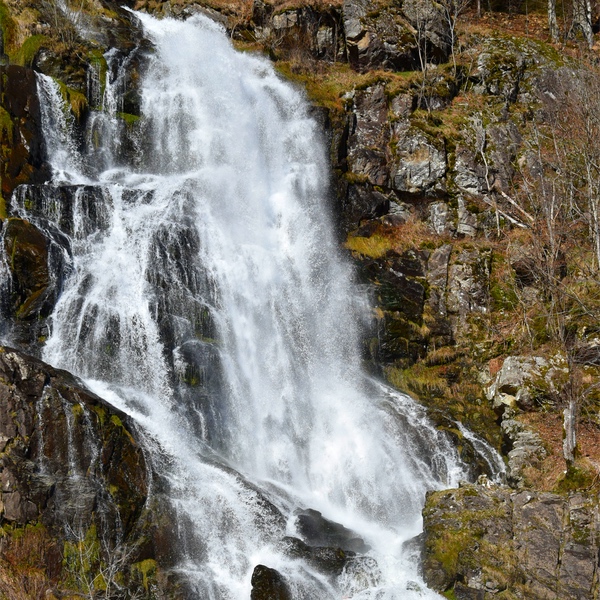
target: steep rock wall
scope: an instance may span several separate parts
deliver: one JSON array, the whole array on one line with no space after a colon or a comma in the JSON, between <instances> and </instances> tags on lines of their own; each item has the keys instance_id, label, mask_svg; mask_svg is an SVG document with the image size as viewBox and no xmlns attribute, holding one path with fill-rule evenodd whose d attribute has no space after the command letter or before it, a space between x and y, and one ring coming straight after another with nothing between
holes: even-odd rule
<instances>
[{"instance_id":1,"label":"steep rock wall","mask_svg":"<svg viewBox=\"0 0 600 600\"><path fill-rule=\"evenodd\" d=\"M502 488L479 486L464 486L459 489L429 494L424 512L425 525L424 544L424 576L429 585L440 591L452 591L456 599L488 600L492 598L515 599L590 599L598 596L597 558L600 540L600 527L597 498L578 493L567 496L529 491L517 492Z\"/></svg>"},{"instance_id":2,"label":"steep rock wall","mask_svg":"<svg viewBox=\"0 0 600 600\"><path fill-rule=\"evenodd\" d=\"M134 440L135 431L127 417L84 388L73 376L10 348L0 348L0 513L2 528L0 588L12 598L19 598L30 587L30 597L62 598L83 593L108 598L121 587L144 598L153 598L166 583L166 575L159 566L169 564L169 556L175 552L168 541L169 518L157 504L159 496L149 499L149 487L153 484L152 471L140 447ZM178 587L172 580L168 586L174 595Z\"/></svg>"}]
</instances>

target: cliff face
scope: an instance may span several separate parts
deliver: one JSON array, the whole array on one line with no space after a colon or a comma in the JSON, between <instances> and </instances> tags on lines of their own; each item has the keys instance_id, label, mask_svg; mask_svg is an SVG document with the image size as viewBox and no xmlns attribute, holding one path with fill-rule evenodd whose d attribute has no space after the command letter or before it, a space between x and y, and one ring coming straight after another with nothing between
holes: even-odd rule
<instances>
[{"instance_id":1,"label":"cliff face","mask_svg":"<svg viewBox=\"0 0 600 600\"><path fill-rule=\"evenodd\" d=\"M56 370L29 356L9 348L0 348L0 511L2 526L0 592L10 598L122 597L125 592L144 598L153 598L165 585L157 576L157 568L169 564L169 555L175 551L165 544L161 512L148 497L152 469L134 438L135 432L128 418L88 391L69 373Z\"/></svg>"},{"instance_id":2,"label":"cliff face","mask_svg":"<svg viewBox=\"0 0 600 600\"><path fill-rule=\"evenodd\" d=\"M452 589L456 598L484 600L491 598L515 599L519 598L538 599L560 598L587 599L597 597L598 509L597 498L578 493L569 496L531 491L512 491L496 487L466 486L459 489L431 494L424 512L425 526L424 576L429 586L441 591Z\"/></svg>"},{"instance_id":3,"label":"cliff face","mask_svg":"<svg viewBox=\"0 0 600 600\"><path fill-rule=\"evenodd\" d=\"M225 25L239 48L267 52L283 75L306 87L329 142L336 215L341 238L377 305L364 357L393 384L418 396L469 457L468 445L449 417L466 423L506 455L510 485L536 492L468 488L429 498L425 513L426 575L433 586L461 597L591 597L594 585L595 512L586 495L597 486L598 332L597 269L600 252L594 167L598 143L593 67L530 35L516 35L470 15L455 21L442 3L357 1L300 3L264 2L245 3L131 0L129 7L183 18L201 10ZM5 522L38 533L50 556L68 556L89 544L96 548L98 569L116 546L124 550L128 582L149 594L147 571L156 572L152 547L165 537L142 534L149 471L125 421L63 374L8 349L0 358L2 373L3 501ZM139 111L136 87L146 50L131 15L112 2L89 2L85 9L57 22L57 3L3 1L0 6L5 66L0 66L1 218L7 265L3 327L22 348L35 355L45 340L46 321L60 293L66 240L18 217L19 196L10 197L18 185L44 183L48 178L34 70L59 78L75 124L84 125L109 74L103 53L109 46L130 59L121 119L123 127L134 127ZM574 421L586 417L569 464L563 458L561 423L564 408ZM51 586L82 586L85 577L49 558ZM100 515L118 513L123 531L111 530ZM546 515L521 527L533 505ZM500 559L485 552L497 543L502 549ZM532 558L543 545L547 549L541 564ZM65 206L73 199L66 187L60 192ZM585 538L579 538L579 514L585 522ZM85 22L88 37L81 39L77 27ZM462 516L450 519L448 501ZM57 478L30 475L46 470ZM67 440L55 431L72 431ZM33 187L26 200L36 203ZM552 534L554 519L561 533Z\"/></svg>"}]
</instances>

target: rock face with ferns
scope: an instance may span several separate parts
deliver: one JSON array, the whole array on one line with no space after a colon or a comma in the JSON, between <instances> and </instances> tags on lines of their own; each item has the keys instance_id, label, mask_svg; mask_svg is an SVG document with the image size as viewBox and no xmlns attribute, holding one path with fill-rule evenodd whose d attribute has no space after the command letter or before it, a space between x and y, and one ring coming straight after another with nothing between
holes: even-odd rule
<instances>
[{"instance_id":1,"label":"rock face with ferns","mask_svg":"<svg viewBox=\"0 0 600 600\"><path fill-rule=\"evenodd\" d=\"M185 18L199 10L223 24L240 49L267 52L283 75L305 87L329 143L334 205L339 235L376 307L364 352L371 369L427 404L434 419L464 444L451 419L461 420L506 455L510 488L469 487L430 496L425 511L425 575L429 584L458 598L595 598L596 522L597 454L600 365L598 275L600 259L599 176L600 96L593 61L577 58L576 39L559 48L533 36L511 34L466 11L456 14L457 3L346 1L339 3L243 3L130 0L130 8ZM158 507L146 504L151 473L127 420L67 376L13 349L0 354L2 512L6 541L2 548L11 575L0 583L16 595L20 578L15 531L24 527L26 541L43 548L48 565L30 568L27 585L63 592L90 586L91 569L127 571L126 585L149 598L160 589L180 589L166 578L169 533ZM119 116L123 130L135 130L140 111L136 87L149 49L129 13L113 2L96 0L58 20L59 3L2 1L0 5L4 62L0 69L0 109L2 242L6 256L1 328L28 354L38 355L47 335L47 322L67 274L60 256L69 250L64 239L21 218L19 203L36 203L35 186L49 179L34 71L54 76L81 132L110 74L103 54L110 46L130 60ZM265 567L256 574L256 598L288 598L289 590ZM566 423L582 423L577 449L562 447L563 409ZM72 566L81 552L93 553L95 566L87 571ZM75 192L63 187L61 203L67 208ZM123 565L111 566L108 555L121 556ZM77 27L85 22L89 37L81 39ZM293 542L293 551L314 552ZM31 185L26 199L17 192Z\"/></svg>"}]
</instances>

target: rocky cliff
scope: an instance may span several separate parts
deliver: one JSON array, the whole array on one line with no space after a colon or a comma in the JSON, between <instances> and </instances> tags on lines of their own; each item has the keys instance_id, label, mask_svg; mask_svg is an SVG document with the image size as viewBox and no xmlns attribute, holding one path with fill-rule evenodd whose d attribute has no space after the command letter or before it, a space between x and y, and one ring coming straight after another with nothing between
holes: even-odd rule
<instances>
[{"instance_id":1,"label":"rocky cliff","mask_svg":"<svg viewBox=\"0 0 600 600\"><path fill-rule=\"evenodd\" d=\"M533 17L498 14L450 14L447 2L350 0L342 2L254 2L129 0L130 8L185 18L199 10L223 24L240 49L267 53L283 75L305 87L331 147L332 189L341 242L356 265L359 281L369 289L376 307L364 359L394 385L419 397L462 448L468 445L452 419L466 423L506 456L510 489L465 488L430 497L425 512L425 567L430 584L458 597L594 597L596 526L591 493L597 489L598 327L597 267L600 259L597 193L598 118L593 58L580 55L576 40L560 47L549 44ZM130 14L111 2L94 0L62 12L58 3L0 1L2 37L0 76L0 123L2 195L0 213L6 264L2 332L33 355L45 342L46 320L61 290L65 239L26 220L16 209L26 201L36 205L34 187L22 198L14 190L48 181L34 70L58 78L74 124L85 125L110 74L103 53L111 46L129 62L121 119L123 131L134 130L139 111L135 88L147 49ZM29 404L12 396L4 418L21 409L24 421L7 425L6 466L15 452L37 462L34 471L42 473L44 460L54 460L61 481L30 480L25 462L3 492L5 522L52 537L52 552L82 545L90 533L115 545L116 532L105 531L94 507L105 501L110 510L124 511L122 540L137 539L147 481L137 481L126 494L133 477L146 477L147 468L118 471L144 462L119 414L113 413L84 391L61 392L63 375L8 350L7 386L25 385ZM80 506L57 507L75 475L66 471L67 447L46 456L41 427L46 414L77 437L92 435L99 452L75 467L85 489ZM578 425L574 449L563 451L563 422ZM105 443L130 457L118 470L105 453ZM48 575L54 589L69 578L58 563ZM149 581L131 566L128 576L135 586ZM262 584L283 598L285 593L260 572ZM59 533L59 516L80 538ZM83 527L72 522L79 513L87 515ZM111 486L118 488L119 500L111 500Z\"/></svg>"},{"instance_id":2,"label":"rocky cliff","mask_svg":"<svg viewBox=\"0 0 600 600\"><path fill-rule=\"evenodd\" d=\"M584 600L598 597L597 565L599 521L597 497L582 492L567 496L530 490L514 491L502 488L466 485L460 489L430 494L425 511L424 572L427 584L440 591L452 589L454 598L481 600L493 598L514 599L570 598Z\"/></svg>"},{"instance_id":3,"label":"rocky cliff","mask_svg":"<svg viewBox=\"0 0 600 600\"><path fill-rule=\"evenodd\" d=\"M135 432L127 417L87 390L69 373L56 370L29 356L9 348L0 348L0 470L2 535L0 543L0 592L3 597L14 599L28 598L122 597L126 594L152 599L163 587L161 565L167 564L170 550L161 541L163 527L158 517L161 513L149 498L148 491L153 482L152 469L134 438Z\"/></svg>"}]
</instances>

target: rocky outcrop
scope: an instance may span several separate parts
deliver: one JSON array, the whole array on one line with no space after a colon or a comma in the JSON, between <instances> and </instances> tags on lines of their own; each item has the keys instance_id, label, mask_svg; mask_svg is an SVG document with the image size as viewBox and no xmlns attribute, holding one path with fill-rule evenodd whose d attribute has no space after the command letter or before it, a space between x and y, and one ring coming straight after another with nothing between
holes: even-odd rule
<instances>
[{"instance_id":1,"label":"rocky outcrop","mask_svg":"<svg viewBox=\"0 0 600 600\"><path fill-rule=\"evenodd\" d=\"M69 241L58 231L53 232L43 231L28 221L15 217L6 219L0 238L3 246L0 250L5 270L0 295L2 304L3 322L0 330L16 344L32 353L37 353L47 334L46 319L52 311L61 291L64 278L68 271L68 263L66 255Z\"/></svg>"},{"instance_id":2,"label":"rocky outcrop","mask_svg":"<svg viewBox=\"0 0 600 600\"><path fill-rule=\"evenodd\" d=\"M345 0L343 6L344 26L350 64L359 71L380 68L398 70L411 70L419 66L419 44L426 61L444 61L449 54L448 29L440 8L433 3L416 1L404 2L401 10L392 5L382 5L366 0Z\"/></svg>"},{"instance_id":3,"label":"rocky outcrop","mask_svg":"<svg viewBox=\"0 0 600 600\"><path fill-rule=\"evenodd\" d=\"M0 562L13 551L13 536L24 530L26 540L37 531L53 549L52 559L42 566L47 587L56 589L56 597L64 597L64 593L89 592L84 586L93 583L99 572L108 573L143 598L149 597L148 570L152 569L151 585L157 586L157 566L174 552L166 546L167 513L149 502L148 493L152 475L143 452L134 439L135 431L127 417L87 390L69 373L54 369L38 360L8 348L0 348L0 514L3 526L3 543ZM17 572L28 565L13 562L9 568ZM79 561L84 554L87 562ZM163 552L154 553L157 546Z\"/></svg>"},{"instance_id":4,"label":"rocky outcrop","mask_svg":"<svg viewBox=\"0 0 600 600\"><path fill-rule=\"evenodd\" d=\"M2 151L2 159L0 163L1 195L5 201L9 199L13 190L21 183L40 182L46 181L51 176L45 160L45 149L41 131L41 117L36 85L36 78L33 70L14 65L0 66L0 144ZM5 211L4 207L0 207L0 217Z\"/></svg>"},{"instance_id":5,"label":"rocky outcrop","mask_svg":"<svg viewBox=\"0 0 600 600\"><path fill-rule=\"evenodd\" d=\"M507 480L514 488L522 488L526 486L527 470L538 468L540 464L546 457L548 453L539 434L516 418L515 410L507 409L504 413L501 425L504 441L504 448L508 460L507 471Z\"/></svg>"},{"instance_id":6,"label":"rocky outcrop","mask_svg":"<svg viewBox=\"0 0 600 600\"><path fill-rule=\"evenodd\" d=\"M566 496L530 491L517 492L504 488L467 485L456 490L429 493L424 511L424 576L427 583L438 591L452 590L455 598L487 600L493 598L540 600L571 598L584 600L595 597L597 589L597 558L600 547L600 525L597 500L580 494Z\"/></svg>"}]
</instances>

